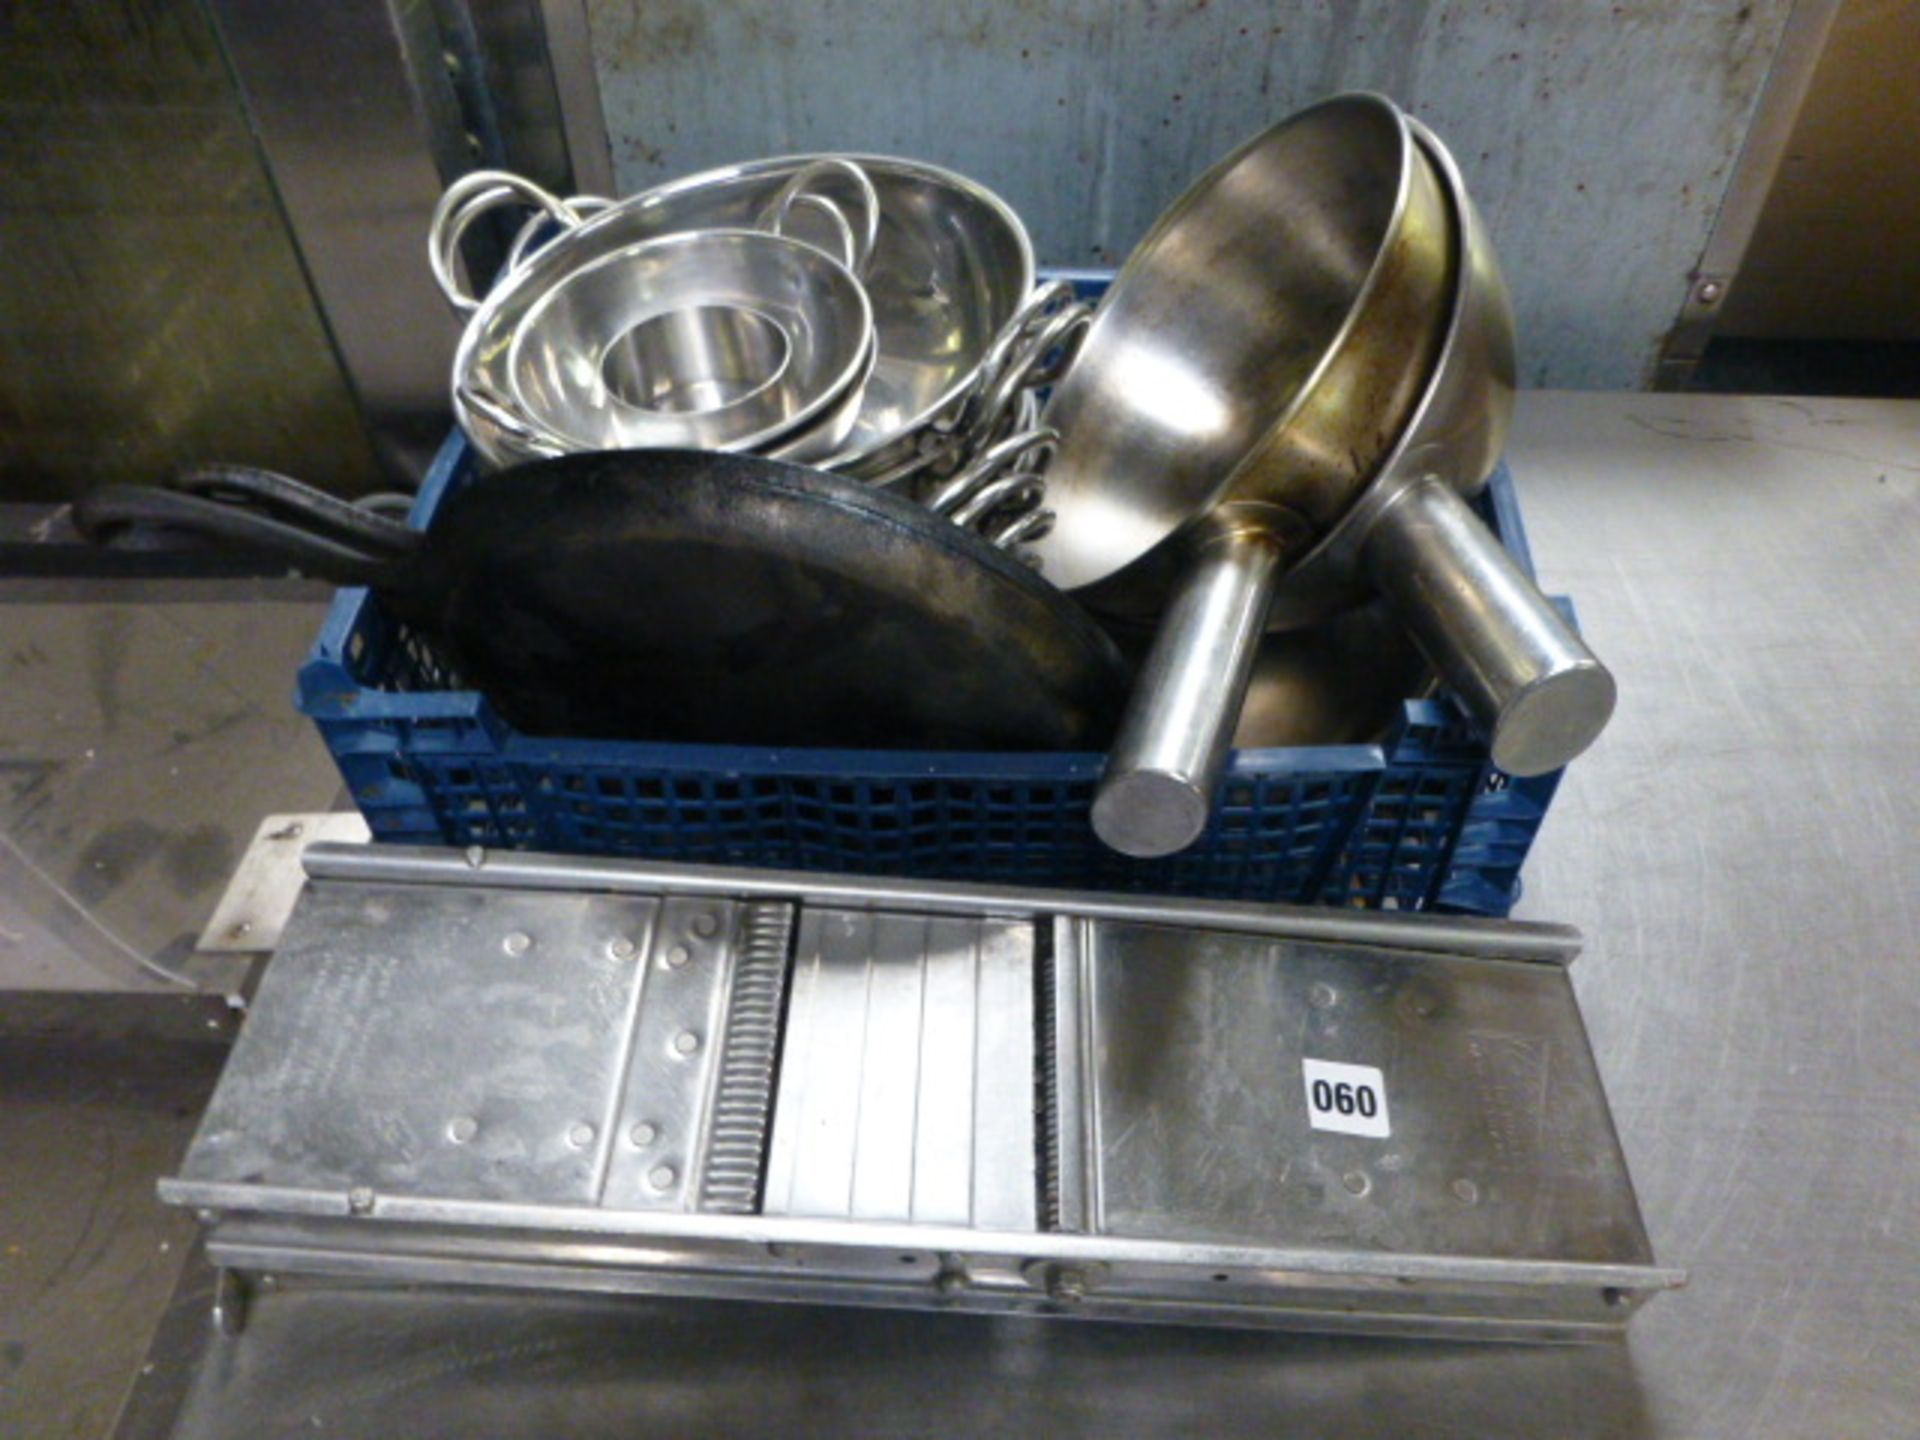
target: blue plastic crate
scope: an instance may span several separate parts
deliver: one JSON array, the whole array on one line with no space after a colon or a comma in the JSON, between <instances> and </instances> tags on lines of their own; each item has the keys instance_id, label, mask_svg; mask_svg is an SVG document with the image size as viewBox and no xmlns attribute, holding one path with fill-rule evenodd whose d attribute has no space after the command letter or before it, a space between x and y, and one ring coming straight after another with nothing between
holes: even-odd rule
<instances>
[{"instance_id":1,"label":"blue plastic crate","mask_svg":"<svg viewBox=\"0 0 1920 1440\"><path fill-rule=\"evenodd\" d=\"M1133 861L1105 849L1090 830L1090 810L1102 755L873 752L550 739L516 733L479 693L460 689L430 645L388 616L368 590L342 589L298 681L298 705L317 725L377 840L490 846L813 870L1007 882L1231 898L1506 914L1518 894L1518 872L1556 789L1558 774L1516 781L1492 769L1485 746L1450 702L1409 700L1396 733L1383 745L1236 751L1207 832L1189 851L1157 861ZM423 486L413 519L424 528L445 498L474 474L473 456L458 433L445 444ZM1510 479L1503 467L1480 502L1483 513L1526 568L1532 568Z\"/></svg>"}]
</instances>

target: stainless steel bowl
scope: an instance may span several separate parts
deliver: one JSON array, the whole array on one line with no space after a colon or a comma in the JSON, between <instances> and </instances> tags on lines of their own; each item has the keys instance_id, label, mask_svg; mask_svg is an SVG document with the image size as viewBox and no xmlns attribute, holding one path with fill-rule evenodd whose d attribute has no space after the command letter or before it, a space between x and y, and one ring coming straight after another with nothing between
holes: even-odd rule
<instances>
[{"instance_id":1,"label":"stainless steel bowl","mask_svg":"<svg viewBox=\"0 0 1920 1440\"><path fill-rule=\"evenodd\" d=\"M583 231L520 268L488 297L471 320L455 360L460 390L493 398L548 443L529 447L522 437L481 428L472 436L491 460L504 461L560 450L685 446L726 450L756 449L799 434L833 411L866 372L872 352L871 310L862 288L844 267L809 243L756 230L698 231L614 244L613 231Z\"/></svg>"},{"instance_id":2,"label":"stainless steel bowl","mask_svg":"<svg viewBox=\"0 0 1920 1440\"><path fill-rule=\"evenodd\" d=\"M808 188L847 215L860 215L864 203L858 182L838 161L849 160L869 177L879 202L877 235L864 275L877 342L873 371L844 440L824 461L838 470L870 479L897 466L935 422L951 417L979 386L982 363L1034 289L1035 267L1030 241L1016 214L993 193L942 167L891 157L805 155L761 160L705 172L655 188L590 216L560 242L536 253L501 284L515 290L555 253L589 243L605 251L680 231L759 228L796 173L817 166ZM785 233L839 254L844 237L828 209L795 205L784 221ZM490 426L482 419L473 438L486 451ZM456 392L467 376L457 361ZM463 343L462 357L481 354Z\"/></svg>"},{"instance_id":3,"label":"stainless steel bowl","mask_svg":"<svg viewBox=\"0 0 1920 1440\"><path fill-rule=\"evenodd\" d=\"M776 441L757 448L757 452L773 458L809 464L820 464L842 449L859 414L866 386L871 379L877 356L877 346L869 328L868 342L854 381L833 404L806 424L783 432Z\"/></svg>"}]
</instances>

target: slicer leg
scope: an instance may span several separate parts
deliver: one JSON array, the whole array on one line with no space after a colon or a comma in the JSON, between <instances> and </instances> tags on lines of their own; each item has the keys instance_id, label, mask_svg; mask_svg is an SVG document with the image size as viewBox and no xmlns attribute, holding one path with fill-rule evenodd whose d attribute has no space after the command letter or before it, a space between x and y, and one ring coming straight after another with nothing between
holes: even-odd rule
<instances>
[{"instance_id":1,"label":"slicer leg","mask_svg":"<svg viewBox=\"0 0 1920 1440\"><path fill-rule=\"evenodd\" d=\"M249 1278L244 1272L228 1267L221 1267L217 1273L211 1316L214 1326L220 1334L235 1338L244 1330L252 1297L252 1286Z\"/></svg>"}]
</instances>

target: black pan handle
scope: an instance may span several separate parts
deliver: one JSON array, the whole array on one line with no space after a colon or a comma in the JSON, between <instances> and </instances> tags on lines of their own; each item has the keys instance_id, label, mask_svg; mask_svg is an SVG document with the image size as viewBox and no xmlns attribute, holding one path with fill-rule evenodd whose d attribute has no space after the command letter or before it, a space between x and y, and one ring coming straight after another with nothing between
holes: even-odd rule
<instances>
[{"instance_id":1,"label":"black pan handle","mask_svg":"<svg viewBox=\"0 0 1920 1440\"><path fill-rule=\"evenodd\" d=\"M243 507L254 507L303 530L366 552L400 555L420 548L425 534L368 506L349 502L284 475L259 468L221 463L187 466L168 480L168 488ZM390 497L375 497L383 508Z\"/></svg>"},{"instance_id":2,"label":"black pan handle","mask_svg":"<svg viewBox=\"0 0 1920 1440\"><path fill-rule=\"evenodd\" d=\"M397 583L409 563L404 557L371 553L293 524L201 496L153 486L113 484L97 488L73 504L73 520L82 536L96 545L121 547L175 543L186 537L212 543L217 549L254 556L298 570L307 575L346 585L384 585Z\"/></svg>"}]
</instances>

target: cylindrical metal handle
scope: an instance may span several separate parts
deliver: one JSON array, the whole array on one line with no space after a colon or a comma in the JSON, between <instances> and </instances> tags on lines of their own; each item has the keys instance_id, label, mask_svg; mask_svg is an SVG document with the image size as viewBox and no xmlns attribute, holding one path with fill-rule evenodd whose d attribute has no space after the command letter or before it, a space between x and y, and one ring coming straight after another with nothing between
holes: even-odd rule
<instances>
[{"instance_id":1,"label":"cylindrical metal handle","mask_svg":"<svg viewBox=\"0 0 1920 1440\"><path fill-rule=\"evenodd\" d=\"M1039 387L1054 383L1069 365L1092 320L1093 308L1081 302L1071 302L1036 325L1030 333L1024 336L971 408L960 433L971 443L986 443L1003 431L1020 397Z\"/></svg>"},{"instance_id":2,"label":"cylindrical metal handle","mask_svg":"<svg viewBox=\"0 0 1920 1440\"><path fill-rule=\"evenodd\" d=\"M834 257L851 273L857 274L859 244L852 225L839 205L824 196L803 192L791 198L769 224L770 233L789 239L785 226L793 209L804 206L816 210L824 216L834 231L840 247L839 254Z\"/></svg>"},{"instance_id":3,"label":"cylindrical metal handle","mask_svg":"<svg viewBox=\"0 0 1920 1440\"><path fill-rule=\"evenodd\" d=\"M1490 735L1493 762L1509 774L1526 777L1558 769L1585 750L1604 728L1615 706L1615 679L1454 490L1436 478L1418 480L1395 498L1368 531L1363 564L1442 678Z\"/></svg>"},{"instance_id":4,"label":"cylindrical metal handle","mask_svg":"<svg viewBox=\"0 0 1920 1440\"><path fill-rule=\"evenodd\" d=\"M1207 544L1190 564L1161 619L1150 653L1137 679L1092 810L1093 829L1113 849L1138 858L1160 857L1188 847L1203 833L1253 667L1282 556L1282 541L1269 529L1250 527L1228 530Z\"/></svg>"}]
</instances>

